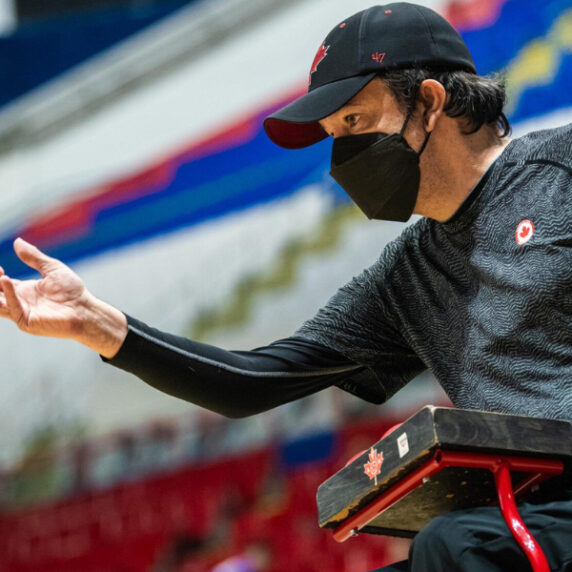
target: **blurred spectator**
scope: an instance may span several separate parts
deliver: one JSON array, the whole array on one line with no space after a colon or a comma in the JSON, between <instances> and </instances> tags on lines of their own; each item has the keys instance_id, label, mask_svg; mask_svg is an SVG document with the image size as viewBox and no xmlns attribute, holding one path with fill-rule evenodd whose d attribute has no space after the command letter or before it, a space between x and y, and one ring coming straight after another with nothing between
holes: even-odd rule
<instances>
[{"instance_id":1,"label":"blurred spectator","mask_svg":"<svg viewBox=\"0 0 572 572\"><path fill-rule=\"evenodd\" d=\"M89 466L91 451L90 443L86 441L87 442L81 442L74 447L71 452L72 462L72 476L70 486L70 493L79 493L87 489L90 485L89 478Z\"/></svg>"},{"instance_id":2,"label":"blurred spectator","mask_svg":"<svg viewBox=\"0 0 572 572\"><path fill-rule=\"evenodd\" d=\"M126 480L132 473L134 466L136 451L136 443L135 436L129 432L126 431L116 435L110 442L106 443L97 451L94 450L91 458L90 477L91 485L96 488L103 488L115 485L119 482Z\"/></svg>"},{"instance_id":3,"label":"blurred spectator","mask_svg":"<svg viewBox=\"0 0 572 572\"><path fill-rule=\"evenodd\" d=\"M240 555L230 557L216 565L210 572L262 572L270 569L272 562L273 549L269 543L264 541L258 541L250 543Z\"/></svg>"},{"instance_id":4,"label":"blurred spectator","mask_svg":"<svg viewBox=\"0 0 572 572\"><path fill-rule=\"evenodd\" d=\"M152 572L178 572L181 568L187 559L191 558L201 552L205 546L204 540L190 535L186 533L182 532L175 535L169 544L159 556L155 564L152 569Z\"/></svg>"},{"instance_id":5,"label":"blurred spectator","mask_svg":"<svg viewBox=\"0 0 572 572\"><path fill-rule=\"evenodd\" d=\"M160 422L154 422L146 436L138 441L134 463L134 470L135 476L140 476L154 472L157 472L173 465L173 456L174 442L176 437L174 428L172 424Z\"/></svg>"}]
</instances>

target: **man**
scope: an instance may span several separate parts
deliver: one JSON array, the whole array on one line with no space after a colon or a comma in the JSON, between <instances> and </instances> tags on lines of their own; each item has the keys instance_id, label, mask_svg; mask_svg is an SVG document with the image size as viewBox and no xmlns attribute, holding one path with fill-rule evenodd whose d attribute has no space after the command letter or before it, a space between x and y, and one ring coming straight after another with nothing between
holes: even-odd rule
<instances>
[{"instance_id":1,"label":"man","mask_svg":"<svg viewBox=\"0 0 572 572\"><path fill-rule=\"evenodd\" d=\"M399 2L362 11L336 26L322 44L311 67L309 93L267 119L264 126L272 141L289 148L302 147L332 135L332 175L370 218L407 220L413 212L425 216L383 251L378 261L344 287L293 336L250 352L229 352L155 330L94 297L71 270L18 238L14 246L19 258L43 275L40 281L20 282L1 277L0 313L31 334L72 338L100 353L110 363L133 373L159 389L230 416L249 415L334 385L379 404L427 367L431 369L456 406L544 417L572 419L572 231L570 211L572 127L568 126L508 141L509 124L503 114L504 86L497 79L479 77L466 45L450 25L430 9ZM393 568L427 572L435 570L526 570L529 565L501 519L498 509L487 507L436 518L414 541L408 562ZM524 519L545 550L552 570L572 570L572 502L565 483L558 483L521 508Z\"/></svg>"}]
</instances>

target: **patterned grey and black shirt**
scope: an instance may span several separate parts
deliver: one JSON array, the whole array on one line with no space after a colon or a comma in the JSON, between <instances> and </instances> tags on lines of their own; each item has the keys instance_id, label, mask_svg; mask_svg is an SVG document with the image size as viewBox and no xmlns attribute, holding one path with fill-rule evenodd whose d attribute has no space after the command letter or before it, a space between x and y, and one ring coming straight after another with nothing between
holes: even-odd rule
<instances>
[{"instance_id":1,"label":"patterned grey and black shirt","mask_svg":"<svg viewBox=\"0 0 572 572\"><path fill-rule=\"evenodd\" d=\"M383 251L378 261L340 290L319 313L297 332L298 337L331 348L350 360L370 368L388 398L423 369L430 368L456 407L572 420L572 124L556 129L536 132L510 142L456 214L444 224L425 218L408 228ZM349 379L337 384L359 395L361 385Z\"/></svg>"}]
</instances>

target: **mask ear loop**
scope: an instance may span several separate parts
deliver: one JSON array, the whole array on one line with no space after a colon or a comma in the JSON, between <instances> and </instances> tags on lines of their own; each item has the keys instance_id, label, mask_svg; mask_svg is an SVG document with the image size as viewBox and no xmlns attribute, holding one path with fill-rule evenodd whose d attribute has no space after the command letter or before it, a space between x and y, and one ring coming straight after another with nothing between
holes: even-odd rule
<instances>
[{"instance_id":1,"label":"mask ear loop","mask_svg":"<svg viewBox=\"0 0 572 572\"><path fill-rule=\"evenodd\" d=\"M425 139L418 153L417 154L419 158L426 147L432 132L428 132L426 135Z\"/></svg>"},{"instance_id":2,"label":"mask ear loop","mask_svg":"<svg viewBox=\"0 0 572 572\"><path fill-rule=\"evenodd\" d=\"M406 116L404 123L399 134L399 135L402 139L405 131L410 118L411 118L414 109L414 105L412 106L410 105L409 109Z\"/></svg>"},{"instance_id":3,"label":"mask ear loop","mask_svg":"<svg viewBox=\"0 0 572 572\"><path fill-rule=\"evenodd\" d=\"M399 134L401 138L404 138L404 134L405 130L415 108L415 105L418 93L420 89L420 85L418 85L415 90L412 100L409 106L407 114L403 125L401 130ZM427 145L432 132L428 132L422 145L417 154L419 158Z\"/></svg>"}]
</instances>

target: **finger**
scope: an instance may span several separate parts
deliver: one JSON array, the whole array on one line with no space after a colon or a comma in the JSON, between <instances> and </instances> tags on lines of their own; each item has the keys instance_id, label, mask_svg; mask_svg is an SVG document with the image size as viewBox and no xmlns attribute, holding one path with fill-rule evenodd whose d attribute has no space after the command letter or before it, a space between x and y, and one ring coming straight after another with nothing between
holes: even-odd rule
<instances>
[{"instance_id":1,"label":"finger","mask_svg":"<svg viewBox=\"0 0 572 572\"><path fill-rule=\"evenodd\" d=\"M25 264L38 271L43 275L48 271L50 267L57 263L57 260L48 256L38 249L38 248L21 238L17 238L14 242L14 249L17 255Z\"/></svg>"},{"instance_id":2,"label":"finger","mask_svg":"<svg viewBox=\"0 0 572 572\"><path fill-rule=\"evenodd\" d=\"M21 282L21 280L17 279L10 278L4 273L2 268L0 266L0 300L4 300L5 302L5 297L3 293L2 282L3 284L2 277L3 277L11 282L14 288L17 288L18 286Z\"/></svg>"},{"instance_id":3,"label":"finger","mask_svg":"<svg viewBox=\"0 0 572 572\"><path fill-rule=\"evenodd\" d=\"M8 315L16 322L18 323L24 313L24 309L21 302L16 293L15 286L10 278L4 276L0 278L0 287L4 294L3 306Z\"/></svg>"},{"instance_id":4,"label":"finger","mask_svg":"<svg viewBox=\"0 0 572 572\"><path fill-rule=\"evenodd\" d=\"M10 318L10 314L6 304L5 299L3 295L0 295L0 317L6 318Z\"/></svg>"}]
</instances>

